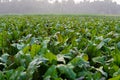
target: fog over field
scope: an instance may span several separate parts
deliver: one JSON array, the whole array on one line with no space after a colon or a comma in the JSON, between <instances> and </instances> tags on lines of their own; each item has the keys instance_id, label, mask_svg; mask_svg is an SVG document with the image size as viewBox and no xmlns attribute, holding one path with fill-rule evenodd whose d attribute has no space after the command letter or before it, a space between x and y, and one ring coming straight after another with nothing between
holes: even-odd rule
<instances>
[{"instance_id":1,"label":"fog over field","mask_svg":"<svg viewBox=\"0 0 120 80\"><path fill-rule=\"evenodd\" d=\"M0 0L0 14L28 14L26 13L33 14L115 14L119 15L120 13L120 0Z\"/></svg>"}]
</instances>

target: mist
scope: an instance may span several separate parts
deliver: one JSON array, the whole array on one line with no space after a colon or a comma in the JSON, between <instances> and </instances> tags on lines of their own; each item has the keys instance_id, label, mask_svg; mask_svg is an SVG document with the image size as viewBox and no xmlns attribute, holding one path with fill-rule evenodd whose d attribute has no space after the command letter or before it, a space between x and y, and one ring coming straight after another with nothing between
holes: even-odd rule
<instances>
[{"instance_id":1,"label":"mist","mask_svg":"<svg viewBox=\"0 0 120 80\"><path fill-rule=\"evenodd\" d=\"M84 0L79 2L76 2L72 0L58 0L60 1L56 0L0 0L0 14L115 14L119 15L120 13L120 5L116 3L118 2L116 2L111 0L96 0L92 1L88 0Z\"/></svg>"}]
</instances>

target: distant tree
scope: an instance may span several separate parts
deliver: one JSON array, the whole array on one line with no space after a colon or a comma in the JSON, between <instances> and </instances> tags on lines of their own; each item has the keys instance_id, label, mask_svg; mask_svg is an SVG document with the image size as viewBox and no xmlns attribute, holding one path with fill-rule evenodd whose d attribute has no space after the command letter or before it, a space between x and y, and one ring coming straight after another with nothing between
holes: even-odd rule
<instances>
[{"instance_id":1,"label":"distant tree","mask_svg":"<svg viewBox=\"0 0 120 80\"><path fill-rule=\"evenodd\" d=\"M84 2L90 2L90 0L84 0Z\"/></svg>"},{"instance_id":2,"label":"distant tree","mask_svg":"<svg viewBox=\"0 0 120 80\"><path fill-rule=\"evenodd\" d=\"M18 0L12 0L12 2L18 2Z\"/></svg>"},{"instance_id":3,"label":"distant tree","mask_svg":"<svg viewBox=\"0 0 120 80\"><path fill-rule=\"evenodd\" d=\"M73 13L85 13L90 14L88 13L99 14L120 14L120 4L119 6L116 2L112 2L112 0L103 0L105 1L98 0L94 0L94 2L88 2L91 0L83 0L85 1L78 4L75 4L73 0L67 0L69 1L63 0L62 1L62 3L61 3L56 0L52 1L56 3L52 4L51 5L48 1L48 0L43 0L39 1L35 0L12 0L10 3L9 0L0 0L0 13L70 13L68 14ZM50 1L52 0L49 0Z\"/></svg>"}]
</instances>

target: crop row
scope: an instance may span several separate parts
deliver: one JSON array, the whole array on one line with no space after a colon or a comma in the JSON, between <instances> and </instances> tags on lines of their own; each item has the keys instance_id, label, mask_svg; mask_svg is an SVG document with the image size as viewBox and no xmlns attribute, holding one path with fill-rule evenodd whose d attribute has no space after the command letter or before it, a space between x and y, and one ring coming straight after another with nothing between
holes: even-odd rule
<instances>
[{"instance_id":1,"label":"crop row","mask_svg":"<svg viewBox=\"0 0 120 80\"><path fill-rule=\"evenodd\" d=\"M42 16L22 16L18 15L20 16L1 16L0 19L0 80L105 80L109 79L110 80L119 80L120 78L120 67L119 69L120 63L120 17L117 17L103 16L57 16L59 15L53 16L54 15L48 16L50 15Z\"/></svg>"}]
</instances>

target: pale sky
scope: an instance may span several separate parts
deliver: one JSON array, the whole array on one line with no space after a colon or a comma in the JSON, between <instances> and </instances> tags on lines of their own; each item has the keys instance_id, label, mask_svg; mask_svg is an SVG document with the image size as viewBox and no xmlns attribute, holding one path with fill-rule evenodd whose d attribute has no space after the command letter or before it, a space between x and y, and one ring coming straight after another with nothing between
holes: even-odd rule
<instances>
[{"instance_id":1,"label":"pale sky","mask_svg":"<svg viewBox=\"0 0 120 80\"><path fill-rule=\"evenodd\" d=\"M77 3L82 2L85 0L74 0L76 4ZM117 4L120 4L120 0L113 0L113 2L117 2ZM54 3L56 0L47 0L51 3ZM67 0L58 0L60 2L65 1L69 1ZM90 3L91 2L95 1L94 0L90 0ZM98 1L102 1L104 0L100 0ZM88 0L88 1L89 1L89 0Z\"/></svg>"},{"instance_id":2,"label":"pale sky","mask_svg":"<svg viewBox=\"0 0 120 80\"><path fill-rule=\"evenodd\" d=\"M84 1L84 0L74 0L75 1L75 3L78 3ZM113 2L117 2L117 4L120 4L120 0L112 0ZM92 3L94 0L90 0ZM104 0L99 0L99 1L104 1ZM88 0L89 1L89 0Z\"/></svg>"},{"instance_id":3,"label":"pale sky","mask_svg":"<svg viewBox=\"0 0 120 80\"><path fill-rule=\"evenodd\" d=\"M83 2L85 0L74 0L75 3ZM117 2L117 4L120 4L120 0L112 0L113 2ZM54 3L56 0L47 0L51 3ZM69 1L67 0L58 0L61 4L62 1ZM94 0L90 0L91 3L92 2L96 0ZM42 0L36 0L39 1L44 1ZM101 1L105 1L103 0L98 0ZM5 0L0 0L3 1ZM13 0L8 0L11 1ZM21 0L19 0L19 1L20 1ZM89 0L88 0L88 1L89 1Z\"/></svg>"},{"instance_id":4,"label":"pale sky","mask_svg":"<svg viewBox=\"0 0 120 80\"><path fill-rule=\"evenodd\" d=\"M118 3L119 4L120 4L120 0L112 0Z\"/></svg>"}]
</instances>

